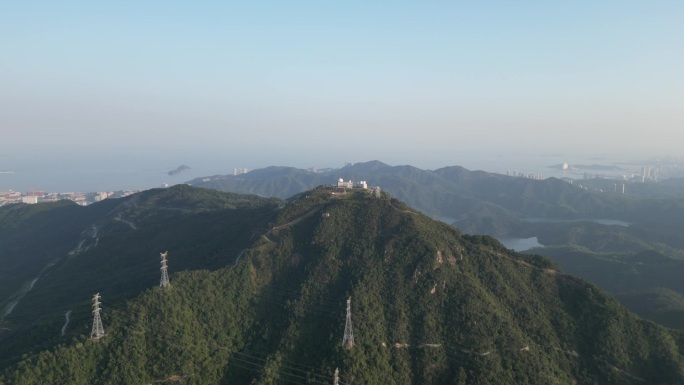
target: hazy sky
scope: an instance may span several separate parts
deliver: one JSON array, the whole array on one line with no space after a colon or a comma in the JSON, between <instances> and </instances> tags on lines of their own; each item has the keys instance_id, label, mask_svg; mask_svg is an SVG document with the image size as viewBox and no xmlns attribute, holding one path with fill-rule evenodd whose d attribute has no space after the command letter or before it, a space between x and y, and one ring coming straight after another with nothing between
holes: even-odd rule
<instances>
[{"instance_id":1,"label":"hazy sky","mask_svg":"<svg viewBox=\"0 0 684 385\"><path fill-rule=\"evenodd\" d=\"M389 163L434 167L472 162L473 157L503 159L528 153L572 160L579 156L613 155L638 151L640 155L681 154L684 132L684 1L378 1L164 1L7 1L0 8L0 170L24 161L67 159L101 159L112 164L119 159L169 159L169 167L199 159L217 159L228 167L276 164L300 166L340 166L341 162L379 159Z\"/></svg>"}]
</instances>

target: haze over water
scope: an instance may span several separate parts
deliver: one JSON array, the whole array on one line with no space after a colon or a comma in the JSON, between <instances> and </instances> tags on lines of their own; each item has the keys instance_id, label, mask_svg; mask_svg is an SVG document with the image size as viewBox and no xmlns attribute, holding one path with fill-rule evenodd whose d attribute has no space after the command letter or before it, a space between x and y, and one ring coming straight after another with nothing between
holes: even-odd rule
<instances>
[{"instance_id":1,"label":"haze over water","mask_svg":"<svg viewBox=\"0 0 684 385\"><path fill-rule=\"evenodd\" d=\"M250 159L233 159L229 157L189 156L174 158L169 156L161 157L138 158L93 156L82 159L66 159L58 157L51 160L38 162L18 161L0 165L4 169L0 171L11 170L14 174L0 174L0 190L26 191L32 189L39 189L51 192L81 191L85 192L155 188L167 184L183 183L198 177L231 174L234 167L253 169L275 165L302 168L318 167L343 168L345 161L362 162L376 159L339 159L322 157L315 159L303 159L290 163L277 159L260 158ZM566 176L579 179L579 175L566 174L546 167L553 164L564 163L563 158L548 157L528 158L519 159L465 159L449 164L418 162L410 165L425 169L435 169L447 166L462 166L472 170L481 170L503 174L508 170L516 170L520 172L542 174L546 177L559 177ZM191 167L191 169L170 177L168 172L183 164ZM390 165L399 165L408 163L391 162L385 159L377 159ZM590 161L585 159L584 164Z\"/></svg>"},{"instance_id":2,"label":"haze over water","mask_svg":"<svg viewBox=\"0 0 684 385\"><path fill-rule=\"evenodd\" d=\"M379 160L392 165L407 164L429 169L452 165L505 173L507 169L549 175L548 164L607 163L588 159L598 157L621 161L678 153L684 138L683 89L684 2L621 1L556 3L494 1L485 3L362 1L336 2L168 2L9 2L0 13L0 106L0 171L17 171L0 175L0 189L95 190L153 187L202 175L230 173L233 167L257 168L272 165L339 167L348 162ZM193 169L169 180L165 173L185 163Z\"/></svg>"}]
</instances>

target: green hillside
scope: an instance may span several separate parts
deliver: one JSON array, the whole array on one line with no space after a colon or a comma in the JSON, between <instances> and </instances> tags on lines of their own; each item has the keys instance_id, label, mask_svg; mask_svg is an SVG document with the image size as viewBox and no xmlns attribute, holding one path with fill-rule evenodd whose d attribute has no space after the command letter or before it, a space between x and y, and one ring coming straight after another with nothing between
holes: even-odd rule
<instances>
[{"instance_id":1,"label":"green hillside","mask_svg":"<svg viewBox=\"0 0 684 385\"><path fill-rule=\"evenodd\" d=\"M339 368L341 384L684 384L681 350L683 335L635 317L595 286L556 270L547 258L512 253L489 236L467 236L446 224L428 218L385 194L378 198L362 191L343 194L322 187L299 195L281 207L256 204L265 211L268 224L243 222L243 231L254 234L236 259L222 259L223 267L171 272L171 289L162 291L151 279L145 291L125 302L109 302L117 293L102 293L104 325L108 335L98 342L89 341L89 295L74 311L74 322L61 342L42 351L26 350L18 363L5 367L0 384L78 384L331 384L335 368ZM169 209L208 191L188 188L167 192L152 191L138 200L167 207L134 216L154 230L140 236L139 243L122 245L121 254L142 254L167 248L160 241L176 240L168 249L172 257L184 246L205 263L214 261L200 236L207 229L197 223L168 238L169 228L153 226L160 217L164 222L173 219ZM350 297L355 347L342 348L346 301ZM187 195L170 202L158 196L166 193ZM212 217L214 208L198 213L194 215L208 215L218 224L221 216ZM111 266L110 275L120 277L121 266ZM59 325L48 332L58 334Z\"/></svg>"},{"instance_id":2,"label":"green hillside","mask_svg":"<svg viewBox=\"0 0 684 385\"><path fill-rule=\"evenodd\" d=\"M108 200L85 207L64 203L10 206L1 208L3 240L0 244L0 271L4 278L0 282L0 329L0 364L14 361L28 346L37 349L65 340L59 331L65 320L65 314L71 310L71 321L89 317L90 296L98 291L115 303L121 302L159 282L159 253L172 248L170 272L200 269L217 269L233 262L259 230L266 228L282 201L181 186L171 188L151 190L125 198Z\"/></svg>"},{"instance_id":3,"label":"green hillside","mask_svg":"<svg viewBox=\"0 0 684 385\"><path fill-rule=\"evenodd\" d=\"M638 264L629 261L642 253L656 252L671 260L684 260L684 200L680 192L681 181L675 179L657 183L629 184L625 195L612 192L616 181L598 180L583 180L574 184L552 178L540 181L470 170L458 166L429 170L408 166L390 166L378 161L371 161L321 173L284 167L271 167L236 176L215 176L191 181L196 185L230 191L256 193L261 195L285 197L321 184L331 184L339 178L368 181L372 186L379 186L411 207L453 225L468 234L488 234L503 240L535 238L544 248L535 249L534 252L552 257L566 270L589 280L618 297L626 306L644 316L669 326L684 326L684 312L675 312L666 317L656 316L643 305L653 290L665 287L684 295L681 285L664 285L660 278L684 275L684 263L666 264L643 260ZM650 271L639 275L639 286L617 292L615 282L624 279L623 268ZM558 253L570 249L585 250L584 258L574 258L578 253ZM603 268L606 259L616 261L614 267ZM678 309L679 305L675 302L661 307ZM657 297L660 303L674 297ZM587 260L595 258L588 266Z\"/></svg>"},{"instance_id":4,"label":"green hillside","mask_svg":"<svg viewBox=\"0 0 684 385\"><path fill-rule=\"evenodd\" d=\"M76 246L83 232L88 230L89 225L112 209L117 203L113 200L89 207L82 207L70 201L63 201L52 204L20 205L8 205L0 208L0 274L0 319L8 302L4 299L15 297L22 286L38 275L43 268L61 255L65 255Z\"/></svg>"}]
</instances>

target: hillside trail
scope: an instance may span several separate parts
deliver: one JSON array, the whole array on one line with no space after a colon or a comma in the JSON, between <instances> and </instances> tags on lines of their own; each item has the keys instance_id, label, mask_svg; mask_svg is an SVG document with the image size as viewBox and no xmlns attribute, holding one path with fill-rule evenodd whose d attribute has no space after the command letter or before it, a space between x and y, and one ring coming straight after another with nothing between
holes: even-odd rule
<instances>
[{"instance_id":1,"label":"hillside trail","mask_svg":"<svg viewBox=\"0 0 684 385\"><path fill-rule=\"evenodd\" d=\"M271 231L275 231L279 230L283 228L289 227L301 221L302 220L311 216L315 213L321 209L317 208L316 208L291 221L282 225L277 226L272 228Z\"/></svg>"},{"instance_id":2,"label":"hillside trail","mask_svg":"<svg viewBox=\"0 0 684 385\"><path fill-rule=\"evenodd\" d=\"M113 218L114 220L119 221L127 225L133 230L137 230L137 226L136 224L132 222L121 218L121 213L120 213L117 215L118 216Z\"/></svg>"},{"instance_id":3,"label":"hillside trail","mask_svg":"<svg viewBox=\"0 0 684 385\"><path fill-rule=\"evenodd\" d=\"M274 227L266 233L261 235L266 241L270 243L274 243L275 242L268 237L268 233L282 229L293 225L301 221L306 218L311 216L320 209L314 209L285 224ZM234 263L234 267L238 265L240 259L246 251L246 249L242 249L239 253Z\"/></svg>"},{"instance_id":4,"label":"hillside trail","mask_svg":"<svg viewBox=\"0 0 684 385\"><path fill-rule=\"evenodd\" d=\"M92 224L85 230L81 233L82 237L77 246L68 252L67 255L71 256L75 256L94 248L98 246L99 240L99 228L97 224ZM86 246L86 241L88 243Z\"/></svg>"},{"instance_id":5,"label":"hillside trail","mask_svg":"<svg viewBox=\"0 0 684 385\"><path fill-rule=\"evenodd\" d=\"M61 329L61 335L64 336L68 325L70 321L70 315L72 311L73 310L70 310L66 312L65 317L65 323Z\"/></svg>"},{"instance_id":6,"label":"hillside trail","mask_svg":"<svg viewBox=\"0 0 684 385\"><path fill-rule=\"evenodd\" d=\"M402 213L408 213L416 215L417 214L415 211L408 209L403 210L398 208L392 204L391 200L389 203L390 207L391 207L396 210Z\"/></svg>"},{"instance_id":7,"label":"hillside trail","mask_svg":"<svg viewBox=\"0 0 684 385\"><path fill-rule=\"evenodd\" d=\"M38 281L47 270L56 264L59 258L54 260L47 263L40 271L37 276L30 281L28 281L16 292L8 297L9 298L15 297L15 299L7 306L4 314L0 314L0 321L11 314L17 305L34 287Z\"/></svg>"},{"instance_id":8,"label":"hillside trail","mask_svg":"<svg viewBox=\"0 0 684 385\"><path fill-rule=\"evenodd\" d=\"M241 250L237 257L235 262L234 265L235 266L237 266L240 259L244 253L245 253L246 249L242 249L244 250Z\"/></svg>"}]
</instances>

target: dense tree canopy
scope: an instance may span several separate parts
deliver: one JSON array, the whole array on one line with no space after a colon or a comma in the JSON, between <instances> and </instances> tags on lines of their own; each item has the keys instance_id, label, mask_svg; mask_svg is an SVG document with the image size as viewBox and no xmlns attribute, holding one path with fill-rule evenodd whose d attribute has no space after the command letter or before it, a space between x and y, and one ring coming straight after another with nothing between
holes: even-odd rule
<instances>
[{"instance_id":1,"label":"dense tree canopy","mask_svg":"<svg viewBox=\"0 0 684 385\"><path fill-rule=\"evenodd\" d=\"M103 297L103 316L107 336L97 342L88 340L88 317L79 320L68 340L41 351L27 352L21 361L6 368L0 379L1 384L164 384L330 384L336 367L344 384L677 384L684 379L681 353L682 335L634 316L598 288L557 270L547 258L513 253L488 236L467 236L446 224L428 218L387 195L377 198L363 191L342 193L321 187L301 195L280 208L272 208L268 227L257 226L258 231L232 263L216 269L194 269L172 273L170 290L155 287L125 301L108 305ZM352 297L352 315L356 346L347 350L342 345L346 299ZM188 244L202 229L186 234ZM81 311L88 313L87 302Z\"/></svg>"}]
</instances>

